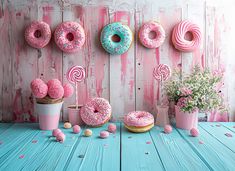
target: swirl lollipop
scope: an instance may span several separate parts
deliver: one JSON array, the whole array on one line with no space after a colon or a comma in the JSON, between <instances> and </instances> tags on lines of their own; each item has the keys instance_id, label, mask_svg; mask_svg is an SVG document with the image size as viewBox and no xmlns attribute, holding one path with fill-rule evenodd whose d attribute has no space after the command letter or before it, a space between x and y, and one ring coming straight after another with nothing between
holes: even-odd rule
<instances>
[{"instance_id":1,"label":"swirl lollipop","mask_svg":"<svg viewBox=\"0 0 235 171\"><path fill-rule=\"evenodd\" d=\"M163 89L162 82L167 80L170 76L171 75L171 71L169 66L165 64L160 64L154 68L153 75L156 80L160 81L160 86L161 92L160 90L161 96L162 100L163 98Z\"/></svg>"},{"instance_id":2,"label":"swirl lollipop","mask_svg":"<svg viewBox=\"0 0 235 171\"><path fill-rule=\"evenodd\" d=\"M68 71L66 76L67 76L68 81L74 84L75 84L75 90L76 104L76 108L78 107L78 103L77 88L77 84L85 79L85 71L83 67L79 66L75 66L71 67Z\"/></svg>"}]
</instances>

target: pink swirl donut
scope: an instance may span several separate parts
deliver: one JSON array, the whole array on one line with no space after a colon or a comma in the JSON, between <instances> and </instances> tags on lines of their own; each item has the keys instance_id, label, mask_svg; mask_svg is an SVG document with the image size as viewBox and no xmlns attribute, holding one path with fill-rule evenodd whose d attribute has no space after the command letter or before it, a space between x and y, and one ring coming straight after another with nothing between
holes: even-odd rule
<instances>
[{"instance_id":1,"label":"pink swirl donut","mask_svg":"<svg viewBox=\"0 0 235 171\"><path fill-rule=\"evenodd\" d=\"M198 48L199 48L201 40L201 32L199 26L187 20L185 20L181 22L174 27L172 35L172 41L175 48L183 52L190 52L195 50ZM192 40L186 40L185 37L186 33L191 33L192 35Z\"/></svg>"},{"instance_id":2,"label":"pink swirl donut","mask_svg":"<svg viewBox=\"0 0 235 171\"><path fill-rule=\"evenodd\" d=\"M108 101L102 98L95 98L93 99L82 107L80 111L80 114L82 119L87 125L97 127L97 126L101 126L107 122L110 119L111 115L111 107Z\"/></svg>"},{"instance_id":3,"label":"pink swirl donut","mask_svg":"<svg viewBox=\"0 0 235 171\"><path fill-rule=\"evenodd\" d=\"M42 21L34 21L26 28L25 33L25 39L27 43L31 46L35 48L42 48L46 46L49 42L51 38L51 32L50 28L48 24Z\"/></svg>"},{"instance_id":4,"label":"pink swirl donut","mask_svg":"<svg viewBox=\"0 0 235 171\"><path fill-rule=\"evenodd\" d=\"M84 45L85 39L85 35L83 27L78 23L76 22L64 22L62 23L56 27L56 29L54 33L54 36L55 42L60 49L65 52L70 53L76 52Z\"/></svg>"},{"instance_id":5,"label":"pink swirl donut","mask_svg":"<svg viewBox=\"0 0 235 171\"><path fill-rule=\"evenodd\" d=\"M139 35L140 42L146 47L149 48L156 48L158 47L164 42L165 38L165 32L163 28L159 23L153 21L149 21L151 22L146 23L140 28ZM151 32L155 32L156 36L153 39L149 37L149 35Z\"/></svg>"},{"instance_id":6,"label":"pink swirl donut","mask_svg":"<svg viewBox=\"0 0 235 171\"><path fill-rule=\"evenodd\" d=\"M141 127L149 126L150 125L154 123L154 119L153 115L147 112L143 111L134 111L132 112L131 112L124 116L124 124L128 126Z\"/></svg>"}]
</instances>

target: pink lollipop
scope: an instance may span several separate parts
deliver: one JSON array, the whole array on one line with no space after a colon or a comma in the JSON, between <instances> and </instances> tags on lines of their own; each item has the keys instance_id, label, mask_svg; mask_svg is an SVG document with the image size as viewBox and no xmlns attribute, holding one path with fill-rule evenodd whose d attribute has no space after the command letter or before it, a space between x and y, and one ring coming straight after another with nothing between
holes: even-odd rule
<instances>
[{"instance_id":1,"label":"pink lollipop","mask_svg":"<svg viewBox=\"0 0 235 171\"><path fill-rule=\"evenodd\" d=\"M73 66L72 69L71 67L67 73L67 78L70 82L75 84L84 80L85 78L85 71L83 67L79 66Z\"/></svg>"},{"instance_id":2,"label":"pink lollipop","mask_svg":"<svg viewBox=\"0 0 235 171\"><path fill-rule=\"evenodd\" d=\"M158 66L154 68L153 75L156 80L162 81L166 81L169 77L171 73L170 67L168 65L164 64L159 64Z\"/></svg>"}]
</instances>

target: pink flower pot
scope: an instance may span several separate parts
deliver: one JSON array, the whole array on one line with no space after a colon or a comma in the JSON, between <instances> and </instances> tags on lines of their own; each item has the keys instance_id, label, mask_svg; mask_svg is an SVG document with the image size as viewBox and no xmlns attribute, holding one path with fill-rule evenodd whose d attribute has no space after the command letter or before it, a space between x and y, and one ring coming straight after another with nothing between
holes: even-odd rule
<instances>
[{"instance_id":1,"label":"pink flower pot","mask_svg":"<svg viewBox=\"0 0 235 171\"><path fill-rule=\"evenodd\" d=\"M179 128L189 130L192 128L197 128L198 124L198 110L194 112L190 113L189 112L185 112L181 111L181 109L176 105L175 106L176 123L176 127Z\"/></svg>"},{"instance_id":2,"label":"pink flower pot","mask_svg":"<svg viewBox=\"0 0 235 171\"><path fill-rule=\"evenodd\" d=\"M155 124L159 126L164 126L168 124L169 124L168 109L170 108L167 106L157 106L157 113L156 120Z\"/></svg>"},{"instance_id":3,"label":"pink flower pot","mask_svg":"<svg viewBox=\"0 0 235 171\"><path fill-rule=\"evenodd\" d=\"M39 119L39 125L40 129L45 130L52 130L58 128L59 121L60 117L61 110L63 102L59 102L61 103L49 104L42 104L36 103L36 109Z\"/></svg>"},{"instance_id":4,"label":"pink flower pot","mask_svg":"<svg viewBox=\"0 0 235 171\"><path fill-rule=\"evenodd\" d=\"M75 105L71 105L73 106L69 106L68 109L68 114L69 122L73 125L83 125L83 122L80 116L80 110L82 106L78 106L78 107L77 109Z\"/></svg>"}]
</instances>

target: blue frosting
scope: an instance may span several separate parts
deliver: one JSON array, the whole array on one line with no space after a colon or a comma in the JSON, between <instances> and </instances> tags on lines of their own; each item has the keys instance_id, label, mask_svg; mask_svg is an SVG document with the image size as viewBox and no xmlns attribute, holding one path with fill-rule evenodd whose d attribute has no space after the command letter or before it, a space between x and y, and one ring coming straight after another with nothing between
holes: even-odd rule
<instances>
[{"instance_id":1,"label":"blue frosting","mask_svg":"<svg viewBox=\"0 0 235 171\"><path fill-rule=\"evenodd\" d=\"M103 47L108 53L115 55L120 55L126 52L130 47L132 42L132 37L133 39L132 33L128 26L126 26L118 22L114 22L116 23L112 23L105 26L102 31L101 34L100 40ZM120 37L120 41L119 42L115 42L111 39L114 35L118 35Z\"/></svg>"}]
</instances>

